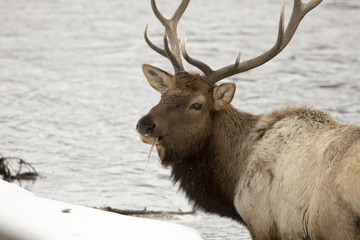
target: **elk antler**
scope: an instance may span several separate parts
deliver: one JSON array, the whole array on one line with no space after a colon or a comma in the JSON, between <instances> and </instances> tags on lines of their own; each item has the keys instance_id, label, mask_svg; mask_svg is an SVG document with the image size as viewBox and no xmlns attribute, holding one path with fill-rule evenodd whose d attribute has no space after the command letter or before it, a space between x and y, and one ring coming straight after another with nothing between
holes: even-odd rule
<instances>
[{"instance_id":1,"label":"elk antler","mask_svg":"<svg viewBox=\"0 0 360 240\"><path fill-rule=\"evenodd\" d=\"M147 25L144 32L144 36L145 40L150 47L155 51L161 55L168 58L171 62L174 68L176 74L184 71L183 63L182 63L179 44L179 40L177 34L177 25L181 17L189 4L190 0L183 0L175 12L172 18L167 19L161 14L156 5L155 0L151 0L151 4L153 11L155 15L165 28L164 37L164 50L156 46L151 42L147 36ZM171 48L171 52L168 46L167 38L169 38Z\"/></svg>"},{"instance_id":2,"label":"elk antler","mask_svg":"<svg viewBox=\"0 0 360 240\"><path fill-rule=\"evenodd\" d=\"M184 37L182 37L181 44L181 48L182 54L187 62L197 67L204 73L206 82L207 82L213 85L217 82L225 78L239 73L244 72L257 67L265 63L273 58L283 50L287 45L290 41L294 34L303 17L311 10L321 3L323 0L311 0L306 3L303 3L302 0L294 0L293 10L287 27L284 32L284 16L285 0L283 0L281 10L278 34L277 40L275 44L271 49L264 53L256 57L240 63L241 51L238 55L235 64L224 67L219 69L215 71L211 69L208 65L200 61L194 59L189 56L186 50L185 45Z\"/></svg>"}]
</instances>

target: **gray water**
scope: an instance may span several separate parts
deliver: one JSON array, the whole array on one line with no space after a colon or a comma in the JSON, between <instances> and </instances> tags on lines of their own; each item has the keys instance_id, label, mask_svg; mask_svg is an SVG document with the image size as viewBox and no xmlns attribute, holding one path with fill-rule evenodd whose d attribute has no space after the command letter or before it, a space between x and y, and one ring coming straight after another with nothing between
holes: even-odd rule
<instances>
[{"instance_id":1,"label":"gray water","mask_svg":"<svg viewBox=\"0 0 360 240\"><path fill-rule=\"evenodd\" d=\"M160 96L147 83L141 72L141 64L148 63L172 72L169 62L149 49L143 40L144 25L149 24L149 37L161 46L162 28L153 15L149 1L96 0L0 0L0 151L3 155L20 157L33 164L41 176L37 181L21 184L39 196L90 206L109 206L123 209L178 210L192 210L183 193L178 191L169 179L170 169L162 169L154 151L147 165L147 158L150 147L139 141L135 128L136 121L158 102ZM255 70L232 77L229 81L236 81L237 89L233 104L242 110L254 113L263 113L287 103L306 104L328 111L339 121L360 125L360 2L356 0L326 0L306 16L289 46L273 60ZM281 1L267 0L222 0L192 0L179 26L179 34L184 33L188 40L187 45L188 53L216 68L234 63L238 51L242 50L242 59L251 58L270 48L276 39L278 18ZM205 239L250 239L247 231L237 223L211 215L201 214L199 218L178 222L192 227L200 231ZM179 1L158 0L159 9L167 16L171 15ZM286 19L291 11L291 1L287 1ZM197 71L189 66L185 67L190 71Z\"/></svg>"}]
</instances>

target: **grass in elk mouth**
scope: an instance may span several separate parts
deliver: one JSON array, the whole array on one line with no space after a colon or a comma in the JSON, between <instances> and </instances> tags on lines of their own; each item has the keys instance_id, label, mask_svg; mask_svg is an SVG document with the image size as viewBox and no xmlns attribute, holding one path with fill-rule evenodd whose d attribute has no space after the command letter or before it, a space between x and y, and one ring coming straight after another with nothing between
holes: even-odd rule
<instances>
[{"instance_id":1,"label":"grass in elk mouth","mask_svg":"<svg viewBox=\"0 0 360 240\"><path fill-rule=\"evenodd\" d=\"M156 143L157 142L158 142L159 137L156 137L154 140L154 141L150 149L148 156L148 158L145 168L147 167L150 160L151 154Z\"/></svg>"}]
</instances>

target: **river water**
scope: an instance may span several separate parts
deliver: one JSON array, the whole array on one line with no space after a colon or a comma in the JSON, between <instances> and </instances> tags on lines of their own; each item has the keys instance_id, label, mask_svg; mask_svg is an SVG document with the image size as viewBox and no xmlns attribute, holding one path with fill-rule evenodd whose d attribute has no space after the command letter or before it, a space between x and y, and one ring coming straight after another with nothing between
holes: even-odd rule
<instances>
[{"instance_id":1,"label":"river water","mask_svg":"<svg viewBox=\"0 0 360 240\"><path fill-rule=\"evenodd\" d=\"M122 209L177 210L192 210L184 195L169 179L170 170L161 168L155 150L147 164L147 158L150 147L139 141L135 128L136 121L158 102L160 96L147 83L141 72L141 64L148 63L172 72L169 62L149 49L142 38L145 25L149 24L149 35L153 42L161 45L162 28L153 15L149 1L95 0L1 0L0 8L0 151L3 155L20 157L34 165L41 177L34 182L20 184L39 196L90 206L109 206ZM254 113L263 113L287 103L306 104L328 111L339 121L360 125L360 2L356 0L326 0L306 16L289 46L278 56L270 62L256 69L228 79L237 83L237 92L232 103L242 110ZM278 18L281 1L267 0L222 0L192 0L179 26L179 32L186 35L188 53L216 68L233 63L238 51L242 50L242 59L251 58L270 48L276 39ZM242 226L229 220L201 213L198 217L179 222L199 230L205 239L250 239L248 233ZM158 0L158 6L165 16L170 16L180 1ZM287 1L286 20L291 12L291 1ZM197 70L187 65L186 69L193 71Z\"/></svg>"}]
</instances>

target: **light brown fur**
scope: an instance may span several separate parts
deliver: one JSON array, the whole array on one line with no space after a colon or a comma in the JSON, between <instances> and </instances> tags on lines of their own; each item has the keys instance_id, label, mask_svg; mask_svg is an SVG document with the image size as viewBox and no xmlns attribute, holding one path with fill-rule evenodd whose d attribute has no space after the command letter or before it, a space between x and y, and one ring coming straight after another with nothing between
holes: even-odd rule
<instances>
[{"instance_id":1,"label":"light brown fur","mask_svg":"<svg viewBox=\"0 0 360 240\"><path fill-rule=\"evenodd\" d=\"M260 117L249 138L252 145L245 174L240 177L236 191L234 204L244 221L252 226L252 234L254 239L271 239L263 229L272 229L275 221L279 234L278 239L300 239L308 235L312 239L360 239L360 232L356 225L360 215L360 127L349 125L342 125L331 118L327 113L306 107L287 107Z\"/></svg>"}]
</instances>

